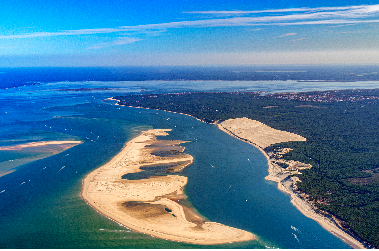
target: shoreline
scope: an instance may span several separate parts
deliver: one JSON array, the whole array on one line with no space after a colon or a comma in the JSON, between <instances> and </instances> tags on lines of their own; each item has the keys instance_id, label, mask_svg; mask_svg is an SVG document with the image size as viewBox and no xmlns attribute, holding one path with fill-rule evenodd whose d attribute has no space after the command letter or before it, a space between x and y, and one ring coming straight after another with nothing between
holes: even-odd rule
<instances>
[{"instance_id":1,"label":"shoreline","mask_svg":"<svg viewBox=\"0 0 379 251\"><path fill-rule=\"evenodd\" d=\"M279 183L277 186L279 190L289 195L291 199L291 203L305 216L315 221L319 224L326 230L334 235L355 249L365 249L365 246L359 241L339 227L335 222L317 212L315 208L308 202L298 196L293 187L297 180L292 178L287 179L288 176L278 174L278 170L276 170L270 158L263 148L248 139L242 138L236 135L232 132L227 129L220 124L216 124L218 128L231 136L250 144L254 146L266 157L268 164L268 170L269 174L264 179L271 181Z\"/></svg>"},{"instance_id":2,"label":"shoreline","mask_svg":"<svg viewBox=\"0 0 379 251\"><path fill-rule=\"evenodd\" d=\"M82 182L81 197L92 207L101 214L132 230L159 238L169 240L195 244L210 245L255 240L256 236L246 231L226 226L219 223L207 221L192 208L181 204L186 198L183 189L187 181L187 177L177 175L155 176L139 179L121 179L126 174L137 174L144 171L139 168L161 165L176 165L177 171L192 163L192 156L182 153L184 149L179 154L168 157L157 156L152 154L155 150L162 151L162 147L168 151L172 151L173 146L177 149L179 144L184 141L167 141L157 140L155 136L165 136L169 130L151 129L128 141L120 152L107 163L86 175Z\"/></svg>"},{"instance_id":3,"label":"shoreline","mask_svg":"<svg viewBox=\"0 0 379 251\"><path fill-rule=\"evenodd\" d=\"M297 195L290 187L292 187L296 181L291 178L288 183L288 180L285 187L281 182L288 177L282 178L278 177L275 173L275 169L268 155L263 148L252 142L244 138L239 137L226 129L225 129L216 121L214 124L221 130L233 137L243 141L256 147L266 157L268 165L268 170L269 174L264 179L278 183L278 189L283 192L287 194L291 197L291 203L305 216L315 221L326 230L334 235L355 249L366 249L363 243L358 240L346 232L337 225L337 223L326 217L317 212L315 208L310 205L307 201ZM187 114L165 110L154 109L142 107L126 106L133 108L156 110L179 114L191 117L201 122L206 123L206 122L189 114ZM114 99L113 97L108 99L110 100L117 101L116 105L125 106L119 104L120 100Z\"/></svg>"}]
</instances>

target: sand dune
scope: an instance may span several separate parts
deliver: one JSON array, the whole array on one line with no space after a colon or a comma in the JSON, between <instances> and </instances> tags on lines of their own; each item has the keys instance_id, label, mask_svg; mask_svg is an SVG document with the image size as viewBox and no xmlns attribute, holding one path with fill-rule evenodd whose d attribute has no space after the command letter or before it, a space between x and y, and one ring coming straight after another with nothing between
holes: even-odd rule
<instances>
[{"instance_id":1,"label":"sand dune","mask_svg":"<svg viewBox=\"0 0 379 251\"><path fill-rule=\"evenodd\" d=\"M218 124L219 129L237 138L245 141L257 147L267 158L269 175L264 178L278 183L278 188L291 196L291 203L301 212L307 217L312 219L319 223L324 228L354 248L363 249L364 245L344 231L332 219L328 218L317 212L317 208L305 200L300 197L296 191L294 184L299 181L299 178L290 176L293 172L280 167L281 166L275 164L274 161L263 149L273 144L277 143L293 141L307 141L304 137L291 133L274 129L258 121L245 118L239 118L235 119L229 119ZM304 168L309 168L307 165L302 163ZM297 173L300 170L296 170Z\"/></svg>"},{"instance_id":2,"label":"sand dune","mask_svg":"<svg viewBox=\"0 0 379 251\"><path fill-rule=\"evenodd\" d=\"M232 132L234 135L252 142L259 147L263 149L273 144L278 143L292 141L307 141L304 137L288 132L274 129L258 121L249 119L244 117L244 118L229 119L218 124L225 130Z\"/></svg>"}]
</instances>

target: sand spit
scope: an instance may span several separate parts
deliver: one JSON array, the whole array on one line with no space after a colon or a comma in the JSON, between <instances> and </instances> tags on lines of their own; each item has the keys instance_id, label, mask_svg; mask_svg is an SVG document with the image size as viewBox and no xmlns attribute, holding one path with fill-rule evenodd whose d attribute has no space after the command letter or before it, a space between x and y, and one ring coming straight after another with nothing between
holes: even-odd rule
<instances>
[{"instance_id":1,"label":"sand spit","mask_svg":"<svg viewBox=\"0 0 379 251\"><path fill-rule=\"evenodd\" d=\"M38 142L32 142L18 145L6 146L2 146L1 145L0 150L21 150L25 148L32 148L49 146L54 145L67 145L62 147L63 148L69 148L78 144L83 143L82 141L40 141Z\"/></svg>"},{"instance_id":2,"label":"sand spit","mask_svg":"<svg viewBox=\"0 0 379 251\"><path fill-rule=\"evenodd\" d=\"M275 143L294 141L307 141L304 137L291 133L274 129L257 121L244 118L239 118L235 119L230 119L217 124L218 128L232 136L247 142L257 147L267 158L269 175L265 177L265 179L277 182L280 190L290 195L292 204L307 217L312 219L319 223L322 227L342 240L353 248L362 249L366 247L353 237L340 228L334 220L318 212L316 207L307 201L300 197L296 190L296 182L301 181L296 177L291 177L292 174L300 173L301 169L311 168L311 166L297 161L285 161L280 159L281 156L292 149L285 148L275 153L272 152L268 153L263 149ZM278 164L281 162L285 163L289 167L283 168Z\"/></svg>"},{"instance_id":3,"label":"sand spit","mask_svg":"<svg viewBox=\"0 0 379 251\"><path fill-rule=\"evenodd\" d=\"M30 157L25 157L25 156L1 162L0 163L0 177L11 173L17 170L19 166L41 159L49 157L53 155L58 154L66 150L79 144L84 143L81 141L46 141L32 142L23 144L6 146L0 146L0 151L15 151L20 152L25 154Z\"/></svg>"},{"instance_id":4,"label":"sand spit","mask_svg":"<svg viewBox=\"0 0 379 251\"><path fill-rule=\"evenodd\" d=\"M186 197L182 190L187 182L187 177L176 175L152 176L139 179L122 179L127 175L138 175L153 167L170 166L167 170L174 173L192 163L193 157L183 152L185 148L178 145L183 141L167 141L157 140L155 136L162 136L167 135L166 130L154 129L145 132L128 142L119 154L106 164L90 173L83 179L82 196L92 207L102 214L133 230L160 238L175 241L208 245L252 240L256 237L249 232L208 221L199 215L196 210L183 203Z\"/></svg>"},{"instance_id":5,"label":"sand spit","mask_svg":"<svg viewBox=\"0 0 379 251\"><path fill-rule=\"evenodd\" d=\"M4 176L11 173L15 171L16 170L6 170L8 171L0 172L0 177Z\"/></svg>"}]
</instances>

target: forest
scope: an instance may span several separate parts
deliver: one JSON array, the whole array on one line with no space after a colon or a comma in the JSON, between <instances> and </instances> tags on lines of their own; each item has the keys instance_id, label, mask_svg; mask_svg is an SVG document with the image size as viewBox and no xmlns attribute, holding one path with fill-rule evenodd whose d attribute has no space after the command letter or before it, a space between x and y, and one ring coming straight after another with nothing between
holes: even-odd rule
<instances>
[{"instance_id":1,"label":"forest","mask_svg":"<svg viewBox=\"0 0 379 251\"><path fill-rule=\"evenodd\" d=\"M379 247L379 171L379 89L371 90L354 90L264 95L252 92L207 93L155 94L121 96L113 97L119 101L119 105L134 106L185 113L193 116L207 123L216 123L232 118L245 117L256 120L276 129L292 132L307 138L305 142L291 142L276 144L282 147L289 147L293 149L283 157L311 164L313 168L302 171L298 176L302 182L298 182L298 192L307 195L307 199L313 202L322 213L333 216L339 220L345 230L366 243L368 247Z\"/></svg>"}]
</instances>

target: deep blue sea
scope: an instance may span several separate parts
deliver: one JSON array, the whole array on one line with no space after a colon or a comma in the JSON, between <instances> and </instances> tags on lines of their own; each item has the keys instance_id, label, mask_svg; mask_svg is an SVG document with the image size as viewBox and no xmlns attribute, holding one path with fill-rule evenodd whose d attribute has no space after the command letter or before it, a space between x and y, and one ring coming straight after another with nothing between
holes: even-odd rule
<instances>
[{"instance_id":1,"label":"deep blue sea","mask_svg":"<svg viewBox=\"0 0 379 251\"><path fill-rule=\"evenodd\" d=\"M22 85L9 81L2 86L0 76L0 146L21 144L31 142L57 140L81 140L85 142L61 153L11 168L13 172L0 177L0 248L283 248L349 248L349 246L300 213L290 202L290 197L278 190L275 183L264 179L268 172L266 159L257 149L218 130L216 126L203 123L188 116L161 111L115 106L115 102L106 99L116 95L150 93L169 93L203 91L245 91L284 92L362 88L379 88L379 81L332 82L261 81L121 81L117 79L105 81L66 81L62 76L60 81L48 82L42 73ZM190 201L200 213L210 220L253 232L259 239L255 241L213 246L202 246L163 240L131 231L99 214L85 203L80 197L81 181L85 175L108 161L117 154L126 142L141 132L151 128L173 129L167 139L190 141L184 144L187 153L194 157L194 163L182 171L189 179L185 189ZM31 157L23 152L0 151L0 174L10 169L9 162Z\"/></svg>"}]
</instances>

